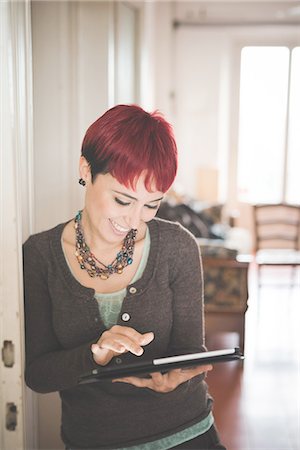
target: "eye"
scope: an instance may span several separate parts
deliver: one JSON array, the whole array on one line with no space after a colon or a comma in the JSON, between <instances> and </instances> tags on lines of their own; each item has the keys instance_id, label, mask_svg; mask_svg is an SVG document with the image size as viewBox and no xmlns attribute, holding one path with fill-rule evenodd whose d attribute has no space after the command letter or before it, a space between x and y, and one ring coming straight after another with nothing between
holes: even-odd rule
<instances>
[{"instance_id":1,"label":"eye","mask_svg":"<svg viewBox=\"0 0 300 450\"><path fill-rule=\"evenodd\" d=\"M159 208L159 204L153 206L149 205L145 205L145 207L147 207L149 209L153 210L157 210Z\"/></svg>"},{"instance_id":2,"label":"eye","mask_svg":"<svg viewBox=\"0 0 300 450\"><path fill-rule=\"evenodd\" d=\"M124 202L118 198L116 196L115 199L116 203L117 203L123 206L127 206L130 205L130 202Z\"/></svg>"}]
</instances>

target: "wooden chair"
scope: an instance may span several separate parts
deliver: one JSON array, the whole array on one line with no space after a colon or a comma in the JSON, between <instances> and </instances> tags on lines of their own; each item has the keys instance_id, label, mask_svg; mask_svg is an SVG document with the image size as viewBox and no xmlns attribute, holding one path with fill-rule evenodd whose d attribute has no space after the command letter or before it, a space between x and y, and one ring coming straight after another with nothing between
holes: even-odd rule
<instances>
[{"instance_id":1,"label":"wooden chair","mask_svg":"<svg viewBox=\"0 0 300 450\"><path fill-rule=\"evenodd\" d=\"M294 205L283 203L277 204L259 204L253 205L254 225L255 261L258 267L258 285L261 286L261 266L290 266L292 269L291 287L294 285L297 266L300 266L300 205Z\"/></svg>"}]
</instances>

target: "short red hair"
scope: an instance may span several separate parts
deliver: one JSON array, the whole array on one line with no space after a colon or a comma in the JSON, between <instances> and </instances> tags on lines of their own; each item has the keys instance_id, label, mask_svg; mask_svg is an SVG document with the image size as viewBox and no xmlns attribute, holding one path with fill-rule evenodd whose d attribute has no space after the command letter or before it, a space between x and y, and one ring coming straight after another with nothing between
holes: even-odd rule
<instances>
[{"instance_id":1,"label":"short red hair","mask_svg":"<svg viewBox=\"0 0 300 450\"><path fill-rule=\"evenodd\" d=\"M166 192L174 181L176 174L178 161L176 144L171 126L158 111L149 114L137 105L118 105L110 109L94 122L88 129L83 140L81 153L86 159L90 165L93 180L96 175L102 173L111 173L122 185L134 187L138 177L144 172L146 173L145 182L146 187L150 192L153 181L158 191Z\"/></svg>"}]
</instances>

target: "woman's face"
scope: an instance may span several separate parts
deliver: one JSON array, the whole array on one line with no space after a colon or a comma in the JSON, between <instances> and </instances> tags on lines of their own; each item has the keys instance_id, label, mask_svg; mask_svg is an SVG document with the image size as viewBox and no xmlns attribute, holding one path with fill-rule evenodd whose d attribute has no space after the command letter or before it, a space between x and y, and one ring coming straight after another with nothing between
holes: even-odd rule
<instances>
[{"instance_id":1,"label":"woman's face","mask_svg":"<svg viewBox=\"0 0 300 450\"><path fill-rule=\"evenodd\" d=\"M156 214L158 208L163 197L163 193L154 189L150 193L146 188L144 182L145 177L143 175L138 179L134 190L121 184L110 174L98 174L92 184L89 176L86 187L85 209L89 223L94 233L97 233L99 237L109 243L116 243L122 241L130 229L137 229L139 232L145 223L151 220Z\"/></svg>"}]
</instances>

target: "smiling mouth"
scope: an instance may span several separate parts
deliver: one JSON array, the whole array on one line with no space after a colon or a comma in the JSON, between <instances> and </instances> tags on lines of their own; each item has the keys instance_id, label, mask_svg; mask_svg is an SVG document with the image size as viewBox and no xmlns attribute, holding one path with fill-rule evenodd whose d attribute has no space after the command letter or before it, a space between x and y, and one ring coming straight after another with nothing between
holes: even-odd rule
<instances>
[{"instance_id":1,"label":"smiling mouth","mask_svg":"<svg viewBox=\"0 0 300 450\"><path fill-rule=\"evenodd\" d=\"M117 232L122 233L127 233L131 230L129 228L125 228L116 223L114 220L110 219L109 219L113 227Z\"/></svg>"}]
</instances>

